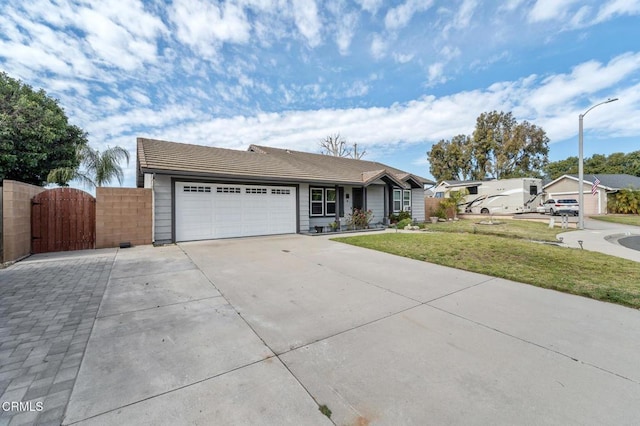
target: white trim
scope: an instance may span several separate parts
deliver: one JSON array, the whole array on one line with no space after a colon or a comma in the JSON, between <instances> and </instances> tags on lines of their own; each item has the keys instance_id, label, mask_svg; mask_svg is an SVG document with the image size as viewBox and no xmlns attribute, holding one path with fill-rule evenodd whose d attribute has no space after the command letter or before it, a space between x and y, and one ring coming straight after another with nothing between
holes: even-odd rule
<instances>
[{"instance_id":1,"label":"white trim","mask_svg":"<svg viewBox=\"0 0 640 426\"><path fill-rule=\"evenodd\" d=\"M323 217L325 214L325 188L319 187L309 187L309 217ZM320 203L322 207L322 212L319 214L313 214L313 203ZM322 200L318 201L313 201L313 193L314 189L320 191L322 195Z\"/></svg>"},{"instance_id":2,"label":"white trim","mask_svg":"<svg viewBox=\"0 0 640 426\"><path fill-rule=\"evenodd\" d=\"M556 179L549 183L543 186L543 190L548 187L556 183L562 179L567 178L579 183L579 179L575 177L568 175L565 174ZM611 188L606 186L602 184L600 184L596 187L601 188L607 190L615 190L615 188ZM591 187L593 185L593 181L585 179L583 179L583 184L587 184ZM592 175L594 174L590 174L588 175Z\"/></svg>"},{"instance_id":3,"label":"white trim","mask_svg":"<svg viewBox=\"0 0 640 426\"><path fill-rule=\"evenodd\" d=\"M393 213L398 213L402 211L403 203L403 189L395 188L394 187L392 194L393 194L392 199L392 209ZM399 193L400 195L399 199L400 207L399 209L396 209L395 204L396 201L395 196L396 193Z\"/></svg>"},{"instance_id":4,"label":"white trim","mask_svg":"<svg viewBox=\"0 0 640 426\"><path fill-rule=\"evenodd\" d=\"M411 211L412 201L412 194L411 190L404 189L402 193L402 211L408 211L410 212ZM409 196L408 205L409 206L405 205L405 196L408 192ZM408 206L408 210L407 209Z\"/></svg>"},{"instance_id":5,"label":"white trim","mask_svg":"<svg viewBox=\"0 0 640 426\"><path fill-rule=\"evenodd\" d=\"M331 217L335 216L337 209L338 191L334 188L324 188L324 211L325 215ZM334 201L329 201L328 198L328 191L334 191L335 195L334 196ZM331 203L335 204L334 205L334 213L329 213L328 210L328 205Z\"/></svg>"}]
</instances>

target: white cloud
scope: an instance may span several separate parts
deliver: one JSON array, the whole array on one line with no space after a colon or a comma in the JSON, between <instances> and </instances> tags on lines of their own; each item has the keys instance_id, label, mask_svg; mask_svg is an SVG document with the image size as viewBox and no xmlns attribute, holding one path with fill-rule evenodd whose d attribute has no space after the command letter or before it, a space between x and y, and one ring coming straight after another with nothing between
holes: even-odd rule
<instances>
[{"instance_id":1,"label":"white cloud","mask_svg":"<svg viewBox=\"0 0 640 426\"><path fill-rule=\"evenodd\" d=\"M406 0L406 2L394 8L388 10L385 19L385 26L387 30L394 31L404 28L412 18L414 14L425 11L430 8L433 3L433 0Z\"/></svg>"},{"instance_id":2,"label":"white cloud","mask_svg":"<svg viewBox=\"0 0 640 426\"><path fill-rule=\"evenodd\" d=\"M374 59L381 59L386 55L386 51L388 47L388 43L382 36L378 34L374 34L373 37L370 48L370 52Z\"/></svg>"},{"instance_id":3,"label":"white cloud","mask_svg":"<svg viewBox=\"0 0 640 426\"><path fill-rule=\"evenodd\" d=\"M360 81L355 81L345 92L345 97L360 97L366 95L369 91L369 86L366 82Z\"/></svg>"},{"instance_id":4,"label":"white cloud","mask_svg":"<svg viewBox=\"0 0 640 426\"><path fill-rule=\"evenodd\" d=\"M316 47L322 42L321 33L322 26L315 0L297 0L292 3L294 19L298 30L305 38L310 47Z\"/></svg>"},{"instance_id":5,"label":"white cloud","mask_svg":"<svg viewBox=\"0 0 640 426\"><path fill-rule=\"evenodd\" d=\"M444 65L441 61L433 64L428 67L428 83L427 81L428 86L432 86L438 84L446 82L447 78L443 75L444 73Z\"/></svg>"},{"instance_id":6,"label":"white cloud","mask_svg":"<svg viewBox=\"0 0 640 426\"><path fill-rule=\"evenodd\" d=\"M528 18L530 22L539 22L551 20L560 20L564 18L572 5L579 0L537 0L530 12Z\"/></svg>"},{"instance_id":7,"label":"white cloud","mask_svg":"<svg viewBox=\"0 0 640 426\"><path fill-rule=\"evenodd\" d=\"M604 65L596 61L589 61L574 67L570 74L561 74L550 76L544 79L540 87L532 90L526 102L541 114L552 105L564 104L585 95L591 95L599 92L618 83L640 68L640 53L633 54L627 53L612 59L608 64Z\"/></svg>"},{"instance_id":8,"label":"white cloud","mask_svg":"<svg viewBox=\"0 0 640 426\"><path fill-rule=\"evenodd\" d=\"M227 3L219 6L203 0L175 0L169 12L172 21L176 28L176 37L183 43L189 46L196 52L203 55L209 59L216 59L220 45L224 43L232 43L243 44L249 41L251 27L243 9L232 3Z\"/></svg>"},{"instance_id":9,"label":"white cloud","mask_svg":"<svg viewBox=\"0 0 640 426\"><path fill-rule=\"evenodd\" d=\"M331 21L327 24L331 29L330 31L334 33L335 40L339 50L339 53L344 56L348 54L352 39L353 38L357 28L359 16L357 12L348 10L345 0L335 0L326 3L326 7L332 15Z\"/></svg>"},{"instance_id":10,"label":"white cloud","mask_svg":"<svg viewBox=\"0 0 640 426\"><path fill-rule=\"evenodd\" d=\"M396 52L393 52L393 57L395 61L402 64L410 62L414 57L416 55L412 54L404 54Z\"/></svg>"},{"instance_id":11,"label":"white cloud","mask_svg":"<svg viewBox=\"0 0 640 426\"><path fill-rule=\"evenodd\" d=\"M355 0L355 2L359 4L362 10L364 10L374 15L375 15L381 6L382 4L382 0Z\"/></svg>"},{"instance_id":12,"label":"white cloud","mask_svg":"<svg viewBox=\"0 0 640 426\"><path fill-rule=\"evenodd\" d=\"M525 0L508 0L503 2L502 3L497 10L502 11L512 12L521 6Z\"/></svg>"},{"instance_id":13,"label":"white cloud","mask_svg":"<svg viewBox=\"0 0 640 426\"><path fill-rule=\"evenodd\" d=\"M595 22L598 23L609 20L620 15L636 15L640 14L640 0L611 0L601 6L600 10L598 12Z\"/></svg>"},{"instance_id":14,"label":"white cloud","mask_svg":"<svg viewBox=\"0 0 640 426\"><path fill-rule=\"evenodd\" d=\"M465 28L469 26L473 17L475 11L478 5L478 0L464 0L458 11L455 16L454 21L454 27L460 29Z\"/></svg>"}]
</instances>

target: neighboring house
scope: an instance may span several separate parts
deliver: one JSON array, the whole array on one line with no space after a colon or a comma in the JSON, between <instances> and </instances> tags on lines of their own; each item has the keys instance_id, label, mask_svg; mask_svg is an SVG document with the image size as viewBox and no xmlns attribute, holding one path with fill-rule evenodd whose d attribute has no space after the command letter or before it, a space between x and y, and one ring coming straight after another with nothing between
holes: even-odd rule
<instances>
[{"instance_id":1,"label":"neighboring house","mask_svg":"<svg viewBox=\"0 0 640 426\"><path fill-rule=\"evenodd\" d=\"M386 219L392 212L411 211L413 219L424 221L424 185L433 182L380 163L253 145L246 151L226 149L139 138L137 142L137 187L153 188L154 242L158 243L274 234L315 232L315 227L325 227L335 221L345 225L353 209L371 210L373 214L372 224L386 223Z\"/></svg>"},{"instance_id":2,"label":"neighboring house","mask_svg":"<svg viewBox=\"0 0 640 426\"><path fill-rule=\"evenodd\" d=\"M586 215L607 213L607 198L608 194L617 192L622 189L640 189L640 177L626 174L585 174L583 179L584 183L583 189L584 197L584 214ZM543 186L547 199L564 198L573 198L578 199L578 175L564 175ZM594 196L592 193L592 186L596 176L600 180L600 184L596 188L596 192Z\"/></svg>"}]
</instances>

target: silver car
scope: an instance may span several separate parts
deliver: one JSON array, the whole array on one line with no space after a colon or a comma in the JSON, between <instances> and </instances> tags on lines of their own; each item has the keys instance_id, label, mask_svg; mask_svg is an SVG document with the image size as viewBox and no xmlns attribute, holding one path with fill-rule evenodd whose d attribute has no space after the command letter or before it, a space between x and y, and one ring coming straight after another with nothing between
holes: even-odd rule
<instances>
[{"instance_id":1,"label":"silver car","mask_svg":"<svg viewBox=\"0 0 640 426\"><path fill-rule=\"evenodd\" d=\"M544 208L544 213L553 215L564 214L562 213L577 216L579 213L579 205L577 200L573 199L549 199L543 204Z\"/></svg>"}]
</instances>

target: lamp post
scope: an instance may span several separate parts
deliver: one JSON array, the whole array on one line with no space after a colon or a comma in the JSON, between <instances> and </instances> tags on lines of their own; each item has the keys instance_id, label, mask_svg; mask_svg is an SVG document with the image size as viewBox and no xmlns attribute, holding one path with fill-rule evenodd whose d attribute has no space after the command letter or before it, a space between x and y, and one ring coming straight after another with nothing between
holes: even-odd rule
<instances>
[{"instance_id":1,"label":"lamp post","mask_svg":"<svg viewBox=\"0 0 640 426\"><path fill-rule=\"evenodd\" d=\"M618 98L613 98L592 106L582 114L579 115L579 167L578 173L579 175L578 180L579 214L578 229L584 229L584 193L583 189L584 181L584 173L583 144L583 119L586 114L593 109L601 105L613 102L618 100Z\"/></svg>"}]
</instances>

